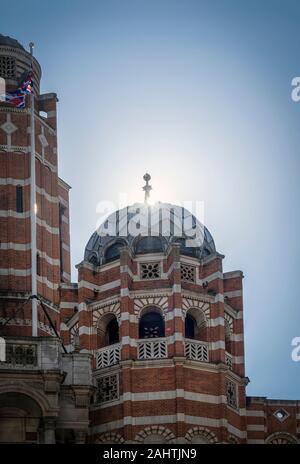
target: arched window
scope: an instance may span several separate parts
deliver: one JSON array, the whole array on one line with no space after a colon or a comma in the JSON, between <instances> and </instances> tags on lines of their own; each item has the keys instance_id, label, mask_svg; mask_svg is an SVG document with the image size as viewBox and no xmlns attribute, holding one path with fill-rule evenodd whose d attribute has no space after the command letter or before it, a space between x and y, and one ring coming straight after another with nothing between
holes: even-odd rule
<instances>
[{"instance_id":1,"label":"arched window","mask_svg":"<svg viewBox=\"0 0 300 464\"><path fill-rule=\"evenodd\" d=\"M159 311L154 308L149 310L143 314L140 320L139 327L139 337L143 339L144 338L153 338L164 337L165 335L164 325L164 321L162 316Z\"/></svg>"},{"instance_id":2,"label":"arched window","mask_svg":"<svg viewBox=\"0 0 300 464\"><path fill-rule=\"evenodd\" d=\"M163 248L162 239L159 237L152 236L148 236L140 239L137 243L135 249L136 254L154 253L159 252L163 252Z\"/></svg>"},{"instance_id":3,"label":"arched window","mask_svg":"<svg viewBox=\"0 0 300 464\"><path fill-rule=\"evenodd\" d=\"M97 342L98 348L117 343L119 342L119 325L115 315L111 313L109 313L100 318L98 323L97 336Z\"/></svg>"},{"instance_id":4,"label":"arched window","mask_svg":"<svg viewBox=\"0 0 300 464\"><path fill-rule=\"evenodd\" d=\"M110 262L116 260L120 258L120 249L125 246L126 246L125 242L117 242L108 247L105 253L105 262Z\"/></svg>"},{"instance_id":5,"label":"arched window","mask_svg":"<svg viewBox=\"0 0 300 464\"><path fill-rule=\"evenodd\" d=\"M196 321L193 316L188 313L185 319L185 337L187 338L194 339L197 329L197 325Z\"/></svg>"},{"instance_id":6,"label":"arched window","mask_svg":"<svg viewBox=\"0 0 300 464\"><path fill-rule=\"evenodd\" d=\"M108 324L107 323L106 334L106 340L108 345L114 344L119 342L119 326L116 318L114 316Z\"/></svg>"},{"instance_id":7,"label":"arched window","mask_svg":"<svg viewBox=\"0 0 300 464\"><path fill-rule=\"evenodd\" d=\"M188 310L185 319L185 338L195 339L201 341L207 341L207 327L206 318L203 312L200 309L192 308Z\"/></svg>"}]
</instances>

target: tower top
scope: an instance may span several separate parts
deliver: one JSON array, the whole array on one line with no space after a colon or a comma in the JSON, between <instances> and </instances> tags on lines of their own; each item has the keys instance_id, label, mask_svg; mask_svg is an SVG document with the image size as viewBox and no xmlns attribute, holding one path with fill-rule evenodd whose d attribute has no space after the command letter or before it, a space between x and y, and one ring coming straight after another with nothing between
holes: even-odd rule
<instances>
[{"instance_id":1,"label":"tower top","mask_svg":"<svg viewBox=\"0 0 300 464\"><path fill-rule=\"evenodd\" d=\"M145 193L144 201L147 205L150 195L150 191L152 190L152 187L153 186L149 185L149 180L150 182L151 178L150 174L146 173L143 177L144 181L145 179L146 184L147 185L143 186L143 190Z\"/></svg>"}]
</instances>

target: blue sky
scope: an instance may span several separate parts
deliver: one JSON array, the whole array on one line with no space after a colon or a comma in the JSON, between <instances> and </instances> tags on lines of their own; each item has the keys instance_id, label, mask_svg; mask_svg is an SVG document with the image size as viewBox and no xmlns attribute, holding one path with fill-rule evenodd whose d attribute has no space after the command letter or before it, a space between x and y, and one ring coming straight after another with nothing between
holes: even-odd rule
<instances>
[{"instance_id":1,"label":"blue sky","mask_svg":"<svg viewBox=\"0 0 300 464\"><path fill-rule=\"evenodd\" d=\"M214 237L218 251L225 254L224 267L225 271L239 269L244 271L244 297L247 376L251 379L247 394L290 399L300 398L300 363L291 361L291 339L300 335L300 316L297 293L299 274L299 176L300 104L291 100L291 79L300 75L300 5L298 1L168 0L118 0L102 1L54 0L50 2L1 0L0 32L15 37L25 45L32 40L36 43L35 54L43 69L42 92L57 92L59 99L59 152L60 174L71 186L71 235L73 266L82 260L85 245L97 224L96 206L100 200L118 201L119 192L127 192L129 203L142 200L142 176L147 170L152 174L153 198L169 202L205 201L205 223Z\"/></svg>"}]
</instances>

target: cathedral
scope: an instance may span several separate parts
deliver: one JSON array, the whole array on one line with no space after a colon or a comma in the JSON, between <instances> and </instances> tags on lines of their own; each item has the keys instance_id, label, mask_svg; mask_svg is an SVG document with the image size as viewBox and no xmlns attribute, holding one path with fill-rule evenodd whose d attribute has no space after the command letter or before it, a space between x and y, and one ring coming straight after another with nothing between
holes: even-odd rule
<instances>
[{"instance_id":1,"label":"cathedral","mask_svg":"<svg viewBox=\"0 0 300 464\"><path fill-rule=\"evenodd\" d=\"M193 444L197 443L280 444L300 442L300 402L246 396L247 377L245 372L243 306L243 273L239 270L223 272L223 255L217 251L211 234L192 213L176 205L161 203L149 206L150 176L145 174L145 201L112 213L87 241L82 260L77 266L78 282L71 282L69 186L58 174L57 119L57 94L40 94L41 65L16 39L0 35L0 75L9 93L16 90L24 74L31 68L33 76L33 95L26 95L25 107L13 105L4 99L0 104L0 334L5 353L0 363L0 443L70 443ZM183 218L188 218L198 239L193 244L180 225ZM139 218L152 217L146 225ZM30 210L35 197L35 214Z\"/></svg>"}]
</instances>

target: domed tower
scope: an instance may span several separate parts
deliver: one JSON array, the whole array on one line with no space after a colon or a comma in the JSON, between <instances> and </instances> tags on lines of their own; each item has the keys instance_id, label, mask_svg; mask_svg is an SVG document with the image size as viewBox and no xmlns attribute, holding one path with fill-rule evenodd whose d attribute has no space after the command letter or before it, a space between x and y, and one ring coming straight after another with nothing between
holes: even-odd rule
<instances>
[{"instance_id":1,"label":"domed tower","mask_svg":"<svg viewBox=\"0 0 300 464\"><path fill-rule=\"evenodd\" d=\"M36 239L34 244L36 251L37 294L44 302L54 323L59 331L59 287L62 282L70 282L69 202L68 198L69 186L58 177L56 115L57 98L56 93L40 94L41 67L37 60L16 40L0 34L0 77L5 80L6 92L15 92L31 69L33 74L35 151ZM7 102L0 101L0 163L1 167L0 190L0 268L1 278L0 289L1 293L0 318L5 324L0 331L6 334L31 335L32 318L31 313L31 302L26 302L32 293L32 239L31 228L32 222L31 209L31 152L32 144L31 133L32 125L30 99L30 94L26 98L25 108L18 108ZM48 335L54 333L43 312L39 311L37 326L37 335Z\"/></svg>"},{"instance_id":2,"label":"domed tower","mask_svg":"<svg viewBox=\"0 0 300 464\"><path fill-rule=\"evenodd\" d=\"M96 391L90 412L91 426L90 436L92 442L161 443L193 443L244 442L246 438L242 287L242 273L238 271L224 273L222 267L223 256L216 252L214 241L208 230L186 209L171 204L159 203L154 206L138 203L111 214L91 237L85 249L84 261L78 265L78 292L74 289L74 302L78 297L79 309L68 327L79 334L78 348L93 355L93 373ZM185 218L189 226L182 229ZM67 298L72 299L70 291Z\"/></svg>"}]
</instances>

